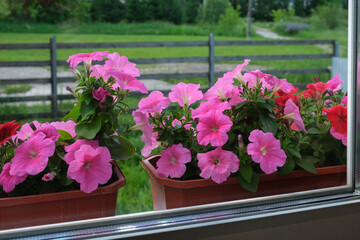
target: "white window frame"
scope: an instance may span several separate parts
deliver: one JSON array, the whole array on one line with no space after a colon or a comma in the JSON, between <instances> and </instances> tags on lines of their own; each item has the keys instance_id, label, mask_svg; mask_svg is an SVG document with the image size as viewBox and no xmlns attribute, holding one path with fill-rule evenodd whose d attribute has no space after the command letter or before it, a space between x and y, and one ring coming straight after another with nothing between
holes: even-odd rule
<instances>
[{"instance_id":1,"label":"white window frame","mask_svg":"<svg viewBox=\"0 0 360 240\"><path fill-rule=\"evenodd\" d=\"M57 239L82 238L114 239L129 238L152 239L168 238L173 239L198 239L202 238L213 239L232 239L239 237L264 236L281 232L280 236L295 239L301 239L309 233L321 232L330 236L338 231L346 231L352 229L350 237L354 234L354 229L360 229L355 225L360 218L360 139L355 139L360 131L360 109L356 103L360 102L360 77L357 79L357 59L359 55L358 42L359 0L349 0L348 43L348 144L347 181L346 185L342 186L256 198L160 211L145 212L111 217L30 227L0 231L0 239L7 239L17 237L34 237L34 239L49 238ZM292 227L297 223L303 224L297 230ZM342 224L340 230L338 221L342 221L347 220L346 224ZM341 239L346 239L343 234ZM359 234L360 230L355 230Z\"/></svg>"}]
</instances>

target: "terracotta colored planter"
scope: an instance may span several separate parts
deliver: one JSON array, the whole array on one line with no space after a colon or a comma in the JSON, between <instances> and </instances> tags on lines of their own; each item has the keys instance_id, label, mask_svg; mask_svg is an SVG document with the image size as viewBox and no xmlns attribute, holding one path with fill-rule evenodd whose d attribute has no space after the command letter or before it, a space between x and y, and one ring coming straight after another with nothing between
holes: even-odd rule
<instances>
[{"instance_id":1,"label":"terracotta colored planter","mask_svg":"<svg viewBox=\"0 0 360 240\"><path fill-rule=\"evenodd\" d=\"M238 184L237 177L232 177L222 184L218 184L209 179L188 180L182 181L158 177L156 174L156 162L160 157L160 155L153 155L143 159L142 164L150 176L154 210L161 210L182 207L220 202L272 195L323 188L343 185L346 184L346 166L344 165L320 168L317 169L318 174L314 174L301 170L294 171L286 176L281 176L277 173L268 175L264 174L259 175L259 184L258 191L254 193L245 190Z\"/></svg>"},{"instance_id":2,"label":"terracotta colored planter","mask_svg":"<svg viewBox=\"0 0 360 240\"><path fill-rule=\"evenodd\" d=\"M113 163L113 177L116 175L115 181L107 186L100 187L89 195L79 190L55 193L26 196L20 197L4 198L0 199L0 230L46 224L95 218L111 216L115 215L116 204L118 189L126 184L126 179L116 163Z\"/></svg>"}]
</instances>

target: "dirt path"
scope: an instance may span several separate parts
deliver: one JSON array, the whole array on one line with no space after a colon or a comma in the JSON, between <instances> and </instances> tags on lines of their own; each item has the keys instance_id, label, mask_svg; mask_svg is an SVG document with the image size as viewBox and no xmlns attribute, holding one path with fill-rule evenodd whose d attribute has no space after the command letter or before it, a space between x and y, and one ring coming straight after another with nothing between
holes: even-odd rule
<instances>
[{"instance_id":1,"label":"dirt path","mask_svg":"<svg viewBox=\"0 0 360 240\"><path fill-rule=\"evenodd\" d=\"M139 66L140 74L172 73L189 73L208 72L208 64L204 63L170 63L168 64L161 64L149 67ZM50 69L39 67L8 67L6 68L0 68L0 79L16 79L39 78L50 78ZM6 95L0 85L0 97L9 96L26 96L51 95L51 89L50 84L32 84L33 87L25 93L11 94ZM143 81L149 90L168 90L177 84L170 83L157 79L147 79ZM215 64L215 72L223 72L232 71L238 64ZM66 84L71 87L75 87L75 83L58 83L58 94L70 94L65 90ZM73 77L73 74L70 70L58 69L57 77ZM246 70L254 70L259 68L259 66L249 65Z\"/></svg>"},{"instance_id":2,"label":"dirt path","mask_svg":"<svg viewBox=\"0 0 360 240\"><path fill-rule=\"evenodd\" d=\"M287 40L291 39L291 38L278 35L278 34L268 29L259 27L258 26L254 26L254 28L257 34L262 36L266 38L276 39Z\"/></svg>"}]
</instances>

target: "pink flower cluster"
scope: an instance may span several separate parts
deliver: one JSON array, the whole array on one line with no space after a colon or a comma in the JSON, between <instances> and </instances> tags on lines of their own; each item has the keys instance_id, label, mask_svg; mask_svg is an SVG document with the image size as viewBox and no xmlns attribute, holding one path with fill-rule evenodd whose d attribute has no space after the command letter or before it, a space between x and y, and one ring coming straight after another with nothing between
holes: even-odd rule
<instances>
[{"instance_id":1,"label":"pink flower cluster","mask_svg":"<svg viewBox=\"0 0 360 240\"><path fill-rule=\"evenodd\" d=\"M67 62L70 62L70 68L73 69L81 62L84 62L85 68L91 71L90 76L98 78L102 76L106 82L111 77L115 78L116 82L112 86L115 90L118 86L121 89L126 89L132 91L136 90L142 93L148 93L146 86L140 81L135 78L140 76L140 71L136 68L136 64L130 62L126 56L120 56L117 52L111 53L107 52L82 53L70 56ZM104 90L98 89L94 94L94 98L100 101L100 104L104 102L104 96L108 94L103 92ZM107 59L104 65L97 65L91 66L91 61L102 61L105 56Z\"/></svg>"},{"instance_id":2,"label":"pink flower cluster","mask_svg":"<svg viewBox=\"0 0 360 240\"><path fill-rule=\"evenodd\" d=\"M49 160L54 155L56 144L60 136L59 129L68 132L72 137L76 136L75 130L76 124L70 120L65 122L54 122L41 124L36 121L24 124L18 132L13 137L12 139L20 142L11 161L5 164L0 175L0 184L5 192L9 192L13 191L16 185L26 180L29 175L35 175L43 173L42 181L51 181L57 176L56 172L46 172ZM97 141L81 140L81 139L68 146L65 146L65 162L69 165L67 175L70 178L80 183L80 189L84 192L89 193L95 190L99 184L105 184L110 178L112 174L112 167L110 163L111 158L109 150L105 147L100 147Z\"/></svg>"},{"instance_id":3,"label":"pink flower cluster","mask_svg":"<svg viewBox=\"0 0 360 240\"><path fill-rule=\"evenodd\" d=\"M70 135L75 136L75 123L70 120L66 122L56 122L40 124L39 122L35 121L29 124L29 123L24 124L13 138L23 142L15 149L15 154L10 163L8 163L4 167L0 175L0 185L2 185L5 192L9 192L13 190L16 185L24 181L28 175L36 175L44 171L48 164L49 158L54 154L56 145L55 143L58 139L60 135L58 129L61 130L67 131Z\"/></svg>"},{"instance_id":4,"label":"pink flower cluster","mask_svg":"<svg viewBox=\"0 0 360 240\"><path fill-rule=\"evenodd\" d=\"M217 183L223 183L230 175L239 171L240 161L248 162L248 159L258 164L264 173L270 174L275 172L284 165L288 157L282 147L280 141L277 137L281 136L269 131L257 129L244 130L236 135L232 132L240 128L236 118L247 120L237 108L238 105L258 100L249 98L257 93L264 99L273 99L275 103L270 110L274 121L283 124L289 131L297 131L303 134L307 133L301 114L301 104L299 96L294 94L299 90L285 79L280 79L272 75L263 73L259 70L242 73L242 68L249 64L250 60L246 59L243 63L237 66L233 71L226 73L210 88L203 94L200 90L200 85L180 83L172 88L167 99L161 92L155 91L139 102L139 109L133 112L136 125L143 133L142 140L146 143L141 153L147 157L155 147L159 146L157 138L163 131L167 131L173 127L174 131L182 127L187 130L188 137L192 139L187 144L185 138L181 144L183 137L177 142L167 145L162 138L165 149L161 151L161 156L157 163L156 173L161 177L182 178L190 165L197 165L200 170L200 177L212 180ZM321 100L323 92L328 89L333 92L338 91L342 82L337 75L326 83L308 84L308 90L301 93L305 97L311 98L316 102ZM180 106L180 115L167 116L165 110L171 102L176 103ZM335 131L337 125L329 131L335 138L341 140L346 146L346 134ZM232 151L230 143L239 146L238 150ZM345 122L344 117L336 121L329 118L332 122ZM198 144L199 148L192 150L191 144ZM346 97L340 104L346 106ZM246 155L237 152L244 150ZM166 123L171 118L171 124ZM346 110L342 109L343 116ZM243 138L245 132L247 137ZM195 158L193 163L191 157ZM239 82L234 84L234 80Z\"/></svg>"}]
</instances>

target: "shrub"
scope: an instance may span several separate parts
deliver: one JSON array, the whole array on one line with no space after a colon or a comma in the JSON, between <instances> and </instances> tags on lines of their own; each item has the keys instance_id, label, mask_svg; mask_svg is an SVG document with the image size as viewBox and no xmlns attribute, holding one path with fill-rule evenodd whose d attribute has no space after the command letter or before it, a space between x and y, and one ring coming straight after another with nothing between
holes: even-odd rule
<instances>
[{"instance_id":1,"label":"shrub","mask_svg":"<svg viewBox=\"0 0 360 240\"><path fill-rule=\"evenodd\" d=\"M284 21L294 16L295 14L295 13L294 9L290 8L286 10L284 9L282 9L272 10L272 14L271 14L273 18L273 22L279 22Z\"/></svg>"},{"instance_id":2,"label":"shrub","mask_svg":"<svg viewBox=\"0 0 360 240\"><path fill-rule=\"evenodd\" d=\"M224 14L220 15L220 17L217 30L217 34L221 35L234 36L244 36L246 30L245 23L243 19L239 18L240 9L240 5L239 4L235 10L229 2Z\"/></svg>"},{"instance_id":3,"label":"shrub","mask_svg":"<svg viewBox=\"0 0 360 240\"><path fill-rule=\"evenodd\" d=\"M317 29L324 29L324 27L330 29L334 29L338 27L345 26L346 26L347 22L347 11L342 8L339 4L333 4L329 3L329 4L317 7L311 18L311 24Z\"/></svg>"},{"instance_id":4,"label":"shrub","mask_svg":"<svg viewBox=\"0 0 360 240\"><path fill-rule=\"evenodd\" d=\"M200 23L207 23L214 24L218 23L220 17L225 11L228 5L227 1L221 0L207 0L205 4L206 5L200 5L198 14L197 18L197 22Z\"/></svg>"}]
</instances>

